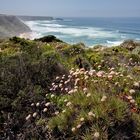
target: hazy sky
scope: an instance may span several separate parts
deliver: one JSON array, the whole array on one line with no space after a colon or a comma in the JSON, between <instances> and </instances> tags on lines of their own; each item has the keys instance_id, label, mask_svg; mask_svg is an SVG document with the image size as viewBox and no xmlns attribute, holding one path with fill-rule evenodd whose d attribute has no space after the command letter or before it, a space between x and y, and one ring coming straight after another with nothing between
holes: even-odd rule
<instances>
[{"instance_id":1,"label":"hazy sky","mask_svg":"<svg viewBox=\"0 0 140 140\"><path fill-rule=\"evenodd\" d=\"M59 16L65 17L69 16L70 17L80 16L87 17L120 17L124 16L131 17L140 17L140 0L0 0L0 13L3 14L9 14L28 15L35 15L50 16L61 17Z\"/></svg>"}]
</instances>

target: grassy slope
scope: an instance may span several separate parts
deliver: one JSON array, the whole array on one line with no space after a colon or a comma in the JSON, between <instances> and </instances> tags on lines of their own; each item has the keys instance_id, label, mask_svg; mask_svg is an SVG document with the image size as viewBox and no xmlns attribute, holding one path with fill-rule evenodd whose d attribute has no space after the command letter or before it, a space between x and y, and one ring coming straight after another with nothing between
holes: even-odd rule
<instances>
[{"instance_id":1,"label":"grassy slope","mask_svg":"<svg viewBox=\"0 0 140 140\"><path fill-rule=\"evenodd\" d=\"M101 140L112 139L140 139L140 66L140 44L132 42L126 42L121 46L106 48L97 47L89 49L85 48L83 44L71 45L61 42L61 41L51 37L34 41L26 40L15 37L9 40L0 40L0 111L0 139L42 139L67 139L88 140L97 139Z\"/></svg>"}]
</instances>

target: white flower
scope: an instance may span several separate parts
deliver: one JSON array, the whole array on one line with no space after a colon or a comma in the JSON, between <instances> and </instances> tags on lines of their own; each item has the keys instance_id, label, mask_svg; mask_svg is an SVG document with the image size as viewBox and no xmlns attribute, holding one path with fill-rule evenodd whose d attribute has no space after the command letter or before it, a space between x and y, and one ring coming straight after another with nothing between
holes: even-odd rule
<instances>
[{"instance_id":1,"label":"white flower","mask_svg":"<svg viewBox=\"0 0 140 140\"><path fill-rule=\"evenodd\" d=\"M55 89L58 88L58 85L55 85L54 89L55 87Z\"/></svg>"},{"instance_id":2,"label":"white flower","mask_svg":"<svg viewBox=\"0 0 140 140\"><path fill-rule=\"evenodd\" d=\"M65 104L68 100L66 99L64 100Z\"/></svg>"},{"instance_id":3,"label":"white flower","mask_svg":"<svg viewBox=\"0 0 140 140\"><path fill-rule=\"evenodd\" d=\"M113 77L112 75L111 75L109 75L107 76L110 81Z\"/></svg>"},{"instance_id":4,"label":"white flower","mask_svg":"<svg viewBox=\"0 0 140 140\"><path fill-rule=\"evenodd\" d=\"M68 78L72 78L71 74L70 76L69 74Z\"/></svg>"},{"instance_id":5,"label":"white flower","mask_svg":"<svg viewBox=\"0 0 140 140\"><path fill-rule=\"evenodd\" d=\"M75 83L76 86L80 80L79 78L76 78Z\"/></svg>"},{"instance_id":6,"label":"white flower","mask_svg":"<svg viewBox=\"0 0 140 140\"><path fill-rule=\"evenodd\" d=\"M67 84L68 82L69 81L65 81L64 84Z\"/></svg>"},{"instance_id":7,"label":"white flower","mask_svg":"<svg viewBox=\"0 0 140 140\"><path fill-rule=\"evenodd\" d=\"M52 98L56 95L52 94L51 97Z\"/></svg>"},{"instance_id":8,"label":"white flower","mask_svg":"<svg viewBox=\"0 0 140 140\"><path fill-rule=\"evenodd\" d=\"M136 102L134 101L136 100L132 99L131 98L130 103L134 104Z\"/></svg>"},{"instance_id":9,"label":"white flower","mask_svg":"<svg viewBox=\"0 0 140 140\"><path fill-rule=\"evenodd\" d=\"M2 49L0 47L0 52L2 52Z\"/></svg>"},{"instance_id":10,"label":"white flower","mask_svg":"<svg viewBox=\"0 0 140 140\"><path fill-rule=\"evenodd\" d=\"M33 114L34 119L37 115L37 112L36 112L34 113Z\"/></svg>"},{"instance_id":11,"label":"white flower","mask_svg":"<svg viewBox=\"0 0 140 140\"><path fill-rule=\"evenodd\" d=\"M107 97L108 96L103 96L101 100L101 102L102 102L106 101Z\"/></svg>"},{"instance_id":12,"label":"white flower","mask_svg":"<svg viewBox=\"0 0 140 140\"><path fill-rule=\"evenodd\" d=\"M99 70L101 67L101 65L98 65Z\"/></svg>"},{"instance_id":13,"label":"white flower","mask_svg":"<svg viewBox=\"0 0 140 140\"><path fill-rule=\"evenodd\" d=\"M36 102L36 106L39 107L40 105L39 101L37 104Z\"/></svg>"},{"instance_id":14,"label":"white flower","mask_svg":"<svg viewBox=\"0 0 140 140\"><path fill-rule=\"evenodd\" d=\"M81 68L80 71L85 71L85 69L83 68Z\"/></svg>"},{"instance_id":15,"label":"white flower","mask_svg":"<svg viewBox=\"0 0 140 140\"><path fill-rule=\"evenodd\" d=\"M74 93L78 91L77 89L74 89L73 92Z\"/></svg>"},{"instance_id":16,"label":"white flower","mask_svg":"<svg viewBox=\"0 0 140 140\"><path fill-rule=\"evenodd\" d=\"M76 130L76 128L74 126L71 130L73 131L71 132L75 132Z\"/></svg>"},{"instance_id":17,"label":"white flower","mask_svg":"<svg viewBox=\"0 0 140 140\"><path fill-rule=\"evenodd\" d=\"M89 73L90 76L92 76L97 72L94 70L90 70Z\"/></svg>"},{"instance_id":18,"label":"white flower","mask_svg":"<svg viewBox=\"0 0 140 140\"><path fill-rule=\"evenodd\" d=\"M57 111L56 110L55 115L58 115L59 113L59 111Z\"/></svg>"},{"instance_id":19,"label":"white flower","mask_svg":"<svg viewBox=\"0 0 140 140\"><path fill-rule=\"evenodd\" d=\"M62 113L65 113L66 111L67 110L63 110Z\"/></svg>"},{"instance_id":20,"label":"white flower","mask_svg":"<svg viewBox=\"0 0 140 140\"><path fill-rule=\"evenodd\" d=\"M49 102L45 104L46 107L50 106L51 103Z\"/></svg>"},{"instance_id":21,"label":"white flower","mask_svg":"<svg viewBox=\"0 0 140 140\"><path fill-rule=\"evenodd\" d=\"M118 84L119 86L119 82L115 82L116 87Z\"/></svg>"},{"instance_id":22,"label":"white flower","mask_svg":"<svg viewBox=\"0 0 140 140\"><path fill-rule=\"evenodd\" d=\"M86 81L89 77L90 76L85 76L84 80L85 79Z\"/></svg>"},{"instance_id":23,"label":"white flower","mask_svg":"<svg viewBox=\"0 0 140 140\"><path fill-rule=\"evenodd\" d=\"M113 71L112 71L108 74L113 75L117 74Z\"/></svg>"},{"instance_id":24,"label":"white flower","mask_svg":"<svg viewBox=\"0 0 140 140\"><path fill-rule=\"evenodd\" d=\"M84 88L83 91L86 92L89 90L86 88Z\"/></svg>"},{"instance_id":25,"label":"white flower","mask_svg":"<svg viewBox=\"0 0 140 140\"><path fill-rule=\"evenodd\" d=\"M86 71L85 70L84 75L87 75L88 73L88 71Z\"/></svg>"},{"instance_id":26,"label":"white flower","mask_svg":"<svg viewBox=\"0 0 140 140\"><path fill-rule=\"evenodd\" d=\"M78 90L78 86L76 86L73 88Z\"/></svg>"},{"instance_id":27,"label":"white flower","mask_svg":"<svg viewBox=\"0 0 140 140\"><path fill-rule=\"evenodd\" d=\"M94 134L94 138L99 138L100 135L99 132L95 132Z\"/></svg>"},{"instance_id":28,"label":"white flower","mask_svg":"<svg viewBox=\"0 0 140 140\"><path fill-rule=\"evenodd\" d=\"M63 85L60 83L59 86L61 89Z\"/></svg>"},{"instance_id":29,"label":"white flower","mask_svg":"<svg viewBox=\"0 0 140 140\"><path fill-rule=\"evenodd\" d=\"M33 103L31 104L32 108L35 104Z\"/></svg>"},{"instance_id":30,"label":"white flower","mask_svg":"<svg viewBox=\"0 0 140 140\"><path fill-rule=\"evenodd\" d=\"M129 75L126 77L132 80L133 78Z\"/></svg>"},{"instance_id":31,"label":"white flower","mask_svg":"<svg viewBox=\"0 0 140 140\"><path fill-rule=\"evenodd\" d=\"M77 125L76 129L77 127L77 129L81 128L81 124L78 124L80 125Z\"/></svg>"},{"instance_id":32,"label":"white flower","mask_svg":"<svg viewBox=\"0 0 140 140\"><path fill-rule=\"evenodd\" d=\"M91 97L91 93L89 93L85 96L90 97Z\"/></svg>"},{"instance_id":33,"label":"white flower","mask_svg":"<svg viewBox=\"0 0 140 140\"><path fill-rule=\"evenodd\" d=\"M85 120L82 116L82 118L80 118L80 121L83 122Z\"/></svg>"},{"instance_id":34,"label":"white flower","mask_svg":"<svg viewBox=\"0 0 140 140\"><path fill-rule=\"evenodd\" d=\"M65 76L62 76L63 81L65 78Z\"/></svg>"},{"instance_id":35,"label":"white flower","mask_svg":"<svg viewBox=\"0 0 140 140\"><path fill-rule=\"evenodd\" d=\"M54 90L52 89L54 88L50 88L50 91Z\"/></svg>"},{"instance_id":36,"label":"white flower","mask_svg":"<svg viewBox=\"0 0 140 140\"><path fill-rule=\"evenodd\" d=\"M52 86L56 85L54 84L56 83L52 83Z\"/></svg>"},{"instance_id":37,"label":"white flower","mask_svg":"<svg viewBox=\"0 0 140 140\"><path fill-rule=\"evenodd\" d=\"M116 69L112 67L110 70L112 71Z\"/></svg>"},{"instance_id":38,"label":"white flower","mask_svg":"<svg viewBox=\"0 0 140 140\"><path fill-rule=\"evenodd\" d=\"M138 88L140 87L140 86L139 82L134 82L134 84L133 85Z\"/></svg>"},{"instance_id":39,"label":"white flower","mask_svg":"<svg viewBox=\"0 0 140 140\"><path fill-rule=\"evenodd\" d=\"M57 80L60 78L57 76L56 79Z\"/></svg>"},{"instance_id":40,"label":"white flower","mask_svg":"<svg viewBox=\"0 0 140 140\"><path fill-rule=\"evenodd\" d=\"M31 117L30 113L26 118L26 120L29 120Z\"/></svg>"},{"instance_id":41,"label":"white flower","mask_svg":"<svg viewBox=\"0 0 140 140\"><path fill-rule=\"evenodd\" d=\"M136 90L133 89L129 90L130 95L131 94L134 94L136 92L134 91Z\"/></svg>"},{"instance_id":42,"label":"white flower","mask_svg":"<svg viewBox=\"0 0 140 140\"><path fill-rule=\"evenodd\" d=\"M133 99L132 96L127 96L128 101L129 100Z\"/></svg>"},{"instance_id":43,"label":"white flower","mask_svg":"<svg viewBox=\"0 0 140 140\"><path fill-rule=\"evenodd\" d=\"M65 105L68 107L72 105L72 104L73 103L69 102Z\"/></svg>"},{"instance_id":44,"label":"white flower","mask_svg":"<svg viewBox=\"0 0 140 140\"><path fill-rule=\"evenodd\" d=\"M95 117L95 114L93 112L89 112L88 115L90 117Z\"/></svg>"},{"instance_id":45,"label":"white flower","mask_svg":"<svg viewBox=\"0 0 140 140\"><path fill-rule=\"evenodd\" d=\"M75 93L73 92L75 91L71 90L67 93L70 94Z\"/></svg>"},{"instance_id":46,"label":"white flower","mask_svg":"<svg viewBox=\"0 0 140 140\"><path fill-rule=\"evenodd\" d=\"M47 112L47 110L49 109L45 108L44 107L43 112Z\"/></svg>"}]
</instances>

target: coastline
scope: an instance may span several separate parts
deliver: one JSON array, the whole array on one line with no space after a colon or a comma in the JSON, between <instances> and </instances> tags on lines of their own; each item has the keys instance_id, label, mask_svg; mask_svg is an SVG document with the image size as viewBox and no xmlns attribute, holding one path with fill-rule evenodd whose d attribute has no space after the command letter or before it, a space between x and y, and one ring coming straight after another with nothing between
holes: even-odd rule
<instances>
[{"instance_id":1,"label":"coastline","mask_svg":"<svg viewBox=\"0 0 140 140\"><path fill-rule=\"evenodd\" d=\"M21 38L33 40L37 38L41 38L34 32L27 32L19 34L18 38L19 37ZM108 44L108 40L106 44L97 44L91 45L87 45L88 48L92 48L99 45L105 47L109 47L118 46L124 42L126 40L121 40L123 41L119 41L115 43L113 42L109 42ZM72 43L66 42L70 44L74 44L76 43ZM83 43L86 45L84 42Z\"/></svg>"}]
</instances>

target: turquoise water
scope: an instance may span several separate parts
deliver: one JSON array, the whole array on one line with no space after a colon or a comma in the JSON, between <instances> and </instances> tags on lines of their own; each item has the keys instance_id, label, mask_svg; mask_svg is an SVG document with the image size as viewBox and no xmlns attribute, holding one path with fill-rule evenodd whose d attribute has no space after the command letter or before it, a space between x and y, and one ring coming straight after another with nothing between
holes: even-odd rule
<instances>
[{"instance_id":1,"label":"turquoise water","mask_svg":"<svg viewBox=\"0 0 140 140\"><path fill-rule=\"evenodd\" d=\"M86 44L88 46L99 44L111 46L112 45L117 45L124 41L124 40L129 39L140 40L140 18L63 18L63 20L55 20L49 21L45 20L39 21L26 21L25 23L32 29L33 33L33 38L38 38L47 35L54 35L63 40L69 43L75 43L82 42Z\"/></svg>"}]
</instances>

